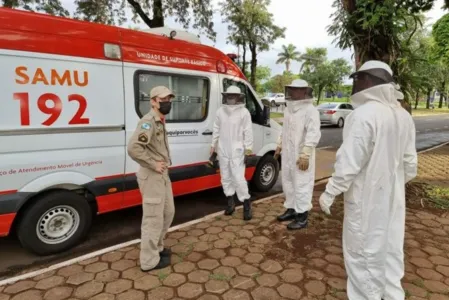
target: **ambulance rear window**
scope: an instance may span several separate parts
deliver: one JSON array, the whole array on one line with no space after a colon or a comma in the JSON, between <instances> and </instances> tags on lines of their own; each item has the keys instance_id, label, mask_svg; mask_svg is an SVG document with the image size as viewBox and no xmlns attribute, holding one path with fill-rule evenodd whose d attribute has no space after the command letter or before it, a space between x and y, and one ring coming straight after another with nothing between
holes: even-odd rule
<instances>
[{"instance_id":1,"label":"ambulance rear window","mask_svg":"<svg viewBox=\"0 0 449 300\"><path fill-rule=\"evenodd\" d=\"M172 107L171 111L166 117L167 122L200 122L206 119L208 110L210 83L208 78L196 76L189 76L174 74L147 72L143 71L138 71L135 76L136 100L136 108L137 114L141 117L149 112L151 106L149 94L152 88L158 86L165 86L172 90L176 97L172 101Z\"/></svg>"}]
</instances>

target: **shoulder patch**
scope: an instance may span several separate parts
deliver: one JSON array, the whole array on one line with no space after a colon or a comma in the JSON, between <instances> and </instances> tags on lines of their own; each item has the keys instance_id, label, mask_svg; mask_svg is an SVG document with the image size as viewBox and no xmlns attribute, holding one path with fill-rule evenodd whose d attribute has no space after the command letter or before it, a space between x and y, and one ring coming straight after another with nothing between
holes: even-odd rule
<instances>
[{"instance_id":1,"label":"shoulder patch","mask_svg":"<svg viewBox=\"0 0 449 300\"><path fill-rule=\"evenodd\" d=\"M147 143L148 141L148 137L145 133L141 133L138 137L138 141L143 143Z\"/></svg>"},{"instance_id":2,"label":"shoulder patch","mask_svg":"<svg viewBox=\"0 0 449 300\"><path fill-rule=\"evenodd\" d=\"M151 124L147 123L143 123L141 126L142 129L149 130L151 128Z\"/></svg>"}]
</instances>

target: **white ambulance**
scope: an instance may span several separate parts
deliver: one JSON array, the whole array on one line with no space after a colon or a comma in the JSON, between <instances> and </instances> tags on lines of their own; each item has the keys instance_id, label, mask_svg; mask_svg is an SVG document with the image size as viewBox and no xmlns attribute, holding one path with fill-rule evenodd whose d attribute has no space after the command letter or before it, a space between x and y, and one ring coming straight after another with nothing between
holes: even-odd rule
<instances>
[{"instance_id":1,"label":"white ambulance","mask_svg":"<svg viewBox=\"0 0 449 300\"><path fill-rule=\"evenodd\" d=\"M230 85L237 85L245 92L249 111L253 121L255 157L247 168L247 178L256 190L267 191L276 183L279 171L278 164L273 157L281 127L269 118L269 108L263 105L235 63L226 55L216 49L203 45L189 34L181 32L178 37L162 30L152 33L143 32L10 9L0 9L0 218L0 237L15 232L24 247L40 255L45 255L62 251L74 246L87 234L94 215L139 205L141 201L135 175L139 166L126 155L127 143L139 119L151 109L148 94L152 87L164 84L176 93L167 125L173 164L170 173L175 195L183 195L221 186L219 172L206 166L208 159L215 113L221 104L221 93Z\"/></svg>"}]
</instances>

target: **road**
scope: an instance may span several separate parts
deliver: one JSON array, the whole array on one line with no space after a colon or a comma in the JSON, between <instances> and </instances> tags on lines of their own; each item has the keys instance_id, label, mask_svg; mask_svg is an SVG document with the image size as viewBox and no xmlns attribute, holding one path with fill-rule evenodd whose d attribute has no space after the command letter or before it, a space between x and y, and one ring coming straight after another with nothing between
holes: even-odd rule
<instances>
[{"instance_id":1,"label":"road","mask_svg":"<svg viewBox=\"0 0 449 300\"><path fill-rule=\"evenodd\" d=\"M418 117L414 117L417 136L416 137L416 144L418 150L427 149L444 142L449 141L449 114ZM322 136L318 147L329 147L327 146L338 147L342 142L342 129L325 126L322 127Z\"/></svg>"},{"instance_id":2,"label":"road","mask_svg":"<svg viewBox=\"0 0 449 300\"><path fill-rule=\"evenodd\" d=\"M27 252L21 248L15 237L9 237L5 239L0 239L0 279L16 273L25 268L36 268L40 266L55 263L93 251L140 237L141 208L133 208L122 211L99 216L95 220L89 235L85 242L73 249L58 255L43 257L39 257ZM177 198L175 200L177 212L174 221L174 225L186 222L222 210L226 204L221 188L209 191ZM449 141L449 115L439 115L441 116L418 117L414 118L417 132L417 149L422 150ZM321 141L318 147L338 147L342 141L342 129L327 127L323 127ZM270 193L253 193L253 200L262 198L281 191L280 179L276 185Z\"/></svg>"}]
</instances>

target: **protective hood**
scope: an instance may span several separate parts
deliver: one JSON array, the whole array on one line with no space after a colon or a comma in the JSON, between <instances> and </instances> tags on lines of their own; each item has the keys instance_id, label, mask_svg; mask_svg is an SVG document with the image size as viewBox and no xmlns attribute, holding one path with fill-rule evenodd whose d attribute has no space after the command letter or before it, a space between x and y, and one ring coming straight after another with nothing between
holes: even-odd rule
<instances>
[{"instance_id":1,"label":"protective hood","mask_svg":"<svg viewBox=\"0 0 449 300\"><path fill-rule=\"evenodd\" d=\"M397 95L397 91L394 85L390 83L384 84L375 86L364 90L357 93L351 96L351 104L356 108L370 101L376 101L384 104L391 107L397 107L399 104L396 97Z\"/></svg>"},{"instance_id":2,"label":"protective hood","mask_svg":"<svg viewBox=\"0 0 449 300\"><path fill-rule=\"evenodd\" d=\"M404 94L401 92L400 87L397 83L395 86L395 92L396 98L398 101L402 101L404 98Z\"/></svg>"},{"instance_id":3,"label":"protective hood","mask_svg":"<svg viewBox=\"0 0 449 300\"><path fill-rule=\"evenodd\" d=\"M226 105L224 104L223 106L225 111L229 114L232 114L236 112L236 111L245 107L245 104L230 105Z\"/></svg>"},{"instance_id":4,"label":"protective hood","mask_svg":"<svg viewBox=\"0 0 449 300\"><path fill-rule=\"evenodd\" d=\"M314 99L312 98L308 98L310 99L298 100L286 100L287 104L287 108L291 113L295 113L296 112L300 109L311 104L313 104Z\"/></svg>"}]
</instances>

